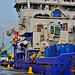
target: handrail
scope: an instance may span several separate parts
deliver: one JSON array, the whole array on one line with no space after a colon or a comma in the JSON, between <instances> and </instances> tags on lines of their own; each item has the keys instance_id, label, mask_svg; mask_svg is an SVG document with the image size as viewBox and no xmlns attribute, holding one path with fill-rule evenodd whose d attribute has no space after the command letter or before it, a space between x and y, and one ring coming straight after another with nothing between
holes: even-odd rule
<instances>
[{"instance_id":1,"label":"handrail","mask_svg":"<svg viewBox=\"0 0 75 75\"><path fill-rule=\"evenodd\" d=\"M45 48L42 48L37 55L36 58L38 58L38 57L44 49Z\"/></svg>"}]
</instances>

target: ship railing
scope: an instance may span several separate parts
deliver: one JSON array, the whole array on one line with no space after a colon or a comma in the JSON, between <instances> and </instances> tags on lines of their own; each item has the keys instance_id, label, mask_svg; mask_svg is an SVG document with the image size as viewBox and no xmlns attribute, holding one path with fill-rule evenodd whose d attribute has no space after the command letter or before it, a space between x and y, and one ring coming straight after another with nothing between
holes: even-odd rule
<instances>
[{"instance_id":1,"label":"ship railing","mask_svg":"<svg viewBox=\"0 0 75 75\"><path fill-rule=\"evenodd\" d=\"M17 1L53 1L51 0L14 0Z\"/></svg>"},{"instance_id":2,"label":"ship railing","mask_svg":"<svg viewBox=\"0 0 75 75\"><path fill-rule=\"evenodd\" d=\"M39 52L36 57L36 58L40 57L38 56L42 54L40 53L44 51L44 48L42 48Z\"/></svg>"},{"instance_id":3,"label":"ship railing","mask_svg":"<svg viewBox=\"0 0 75 75\"><path fill-rule=\"evenodd\" d=\"M63 3L67 4L71 3L69 4L75 4L75 2L71 1L67 1L55 0L57 1L51 0L15 0L15 2L20 2L18 3L23 2L40 2L38 3L43 2L44 2L48 3L46 2L50 3L48 2L53 3L57 3L55 2L59 3L61 3L65 4Z\"/></svg>"}]
</instances>

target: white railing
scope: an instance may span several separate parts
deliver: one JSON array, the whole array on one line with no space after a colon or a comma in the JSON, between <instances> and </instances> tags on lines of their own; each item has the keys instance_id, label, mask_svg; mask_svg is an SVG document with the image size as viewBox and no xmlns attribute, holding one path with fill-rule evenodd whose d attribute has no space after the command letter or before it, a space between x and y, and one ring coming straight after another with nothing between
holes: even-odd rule
<instances>
[{"instance_id":1,"label":"white railing","mask_svg":"<svg viewBox=\"0 0 75 75\"><path fill-rule=\"evenodd\" d=\"M70 0L70 2L66 1L66 2L63 0L55 0L57 1L51 0L15 0L16 3L17 1L20 2L28 2L26 1L33 2L61 2L59 3L63 2L67 3L65 2L71 3L75 3L75 2L71 2Z\"/></svg>"},{"instance_id":2,"label":"white railing","mask_svg":"<svg viewBox=\"0 0 75 75\"><path fill-rule=\"evenodd\" d=\"M15 0L18 1L51 1L49 0Z\"/></svg>"},{"instance_id":3,"label":"white railing","mask_svg":"<svg viewBox=\"0 0 75 75\"><path fill-rule=\"evenodd\" d=\"M49 3L56 4L56 2L59 6L60 4L63 5L71 5L75 6L75 2L70 2L66 1L66 2L63 0L55 0L57 1L51 0L16 0L17 3L29 2L32 3L40 3L44 4L42 3L51 4Z\"/></svg>"}]
</instances>

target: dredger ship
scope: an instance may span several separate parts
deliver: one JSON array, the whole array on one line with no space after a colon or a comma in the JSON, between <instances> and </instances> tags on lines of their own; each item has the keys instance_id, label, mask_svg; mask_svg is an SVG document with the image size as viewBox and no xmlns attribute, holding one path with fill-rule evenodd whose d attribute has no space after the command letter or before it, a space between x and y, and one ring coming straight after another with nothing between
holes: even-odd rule
<instances>
[{"instance_id":1,"label":"dredger ship","mask_svg":"<svg viewBox=\"0 0 75 75\"><path fill-rule=\"evenodd\" d=\"M18 23L19 31L15 31L15 38L13 39L14 43L13 42L14 50L14 67L17 69L23 69L28 71L30 66L31 68L31 70L35 73L45 75L74 75L75 73L75 0L16 0L16 5L15 3L14 9L15 7L18 14L19 19ZM12 31L8 31L8 35L11 34ZM18 36L19 34L19 38L18 40Z\"/></svg>"}]
</instances>

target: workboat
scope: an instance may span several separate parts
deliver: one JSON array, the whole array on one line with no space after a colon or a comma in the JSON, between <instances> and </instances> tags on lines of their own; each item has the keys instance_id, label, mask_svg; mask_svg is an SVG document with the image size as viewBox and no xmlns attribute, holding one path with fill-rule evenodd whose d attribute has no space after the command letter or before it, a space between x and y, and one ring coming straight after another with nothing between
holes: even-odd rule
<instances>
[{"instance_id":1,"label":"workboat","mask_svg":"<svg viewBox=\"0 0 75 75\"><path fill-rule=\"evenodd\" d=\"M32 67L33 72L38 74L47 75L73 75L75 72L75 45L71 44L57 44L44 47L40 50L38 49L24 49L28 47L28 46L26 43L25 45L22 43L17 42L13 44L14 46L14 67L17 69L22 69L22 70L24 69L28 71L30 66L31 67ZM26 38L32 38L32 39L33 41L33 37L32 37L33 33L26 33L24 35L26 34ZM20 48L18 47L19 45L19 43L21 47Z\"/></svg>"},{"instance_id":2,"label":"workboat","mask_svg":"<svg viewBox=\"0 0 75 75\"><path fill-rule=\"evenodd\" d=\"M28 71L30 67L34 73L45 75L74 75L75 73L75 0L16 0L16 5L15 3L14 9L15 7L18 14L19 20L18 25L19 30L17 31L18 30L13 31L13 29L9 30L8 29L7 35L10 36L14 31L15 36L13 40L12 44L14 47L14 67L17 69L23 69ZM19 34L19 39L18 37Z\"/></svg>"}]
</instances>

